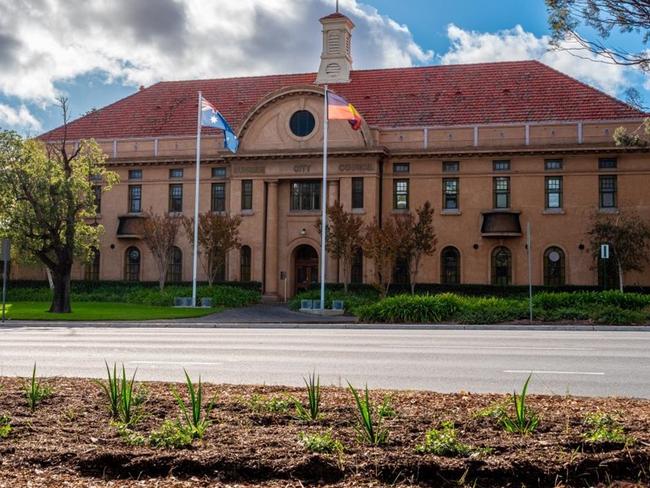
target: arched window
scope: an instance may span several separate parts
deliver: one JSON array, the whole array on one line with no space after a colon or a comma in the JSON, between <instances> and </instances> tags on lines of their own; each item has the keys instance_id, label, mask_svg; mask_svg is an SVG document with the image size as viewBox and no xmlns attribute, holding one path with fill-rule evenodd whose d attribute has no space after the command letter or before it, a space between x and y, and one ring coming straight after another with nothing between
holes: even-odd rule
<instances>
[{"instance_id":1,"label":"arched window","mask_svg":"<svg viewBox=\"0 0 650 488\"><path fill-rule=\"evenodd\" d=\"M361 248L357 248L352 260L351 269L350 281L355 284L359 284L363 283L363 252Z\"/></svg>"},{"instance_id":2,"label":"arched window","mask_svg":"<svg viewBox=\"0 0 650 488\"><path fill-rule=\"evenodd\" d=\"M126 281L140 281L140 276L141 254L137 247L130 247L126 250L125 257L125 264L124 277Z\"/></svg>"},{"instance_id":3,"label":"arched window","mask_svg":"<svg viewBox=\"0 0 650 488\"><path fill-rule=\"evenodd\" d=\"M84 280L88 281L98 281L100 273L100 253L98 250L94 250L93 254L89 262L85 266Z\"/></svg>"},{"instance_id":4,"label":"arched window","mask_svg":"<svg viewBox=\"0 0 650 488\"><path fill-rule=\"evenodd\" d=\"M549 247L544 254L544 286L561 286L565 285L565 253L558 247Z\"/></svg>"},{"instance_id":5,"label":"arched window","mask_svg":"<svg viewBox=\"0 0 650 488\"><path fill-rule=\"evenodd\" d=\"M512 281L512 256L510 250L504 246L500 246L493 250L491 258L491 281L493 285L502 285L500 286L510 285Z\"/></svg>"},{"instance_id":6,"label":"arched window","mask_svg":"<svg viewBox=\"0 0 650 488\"><path fill-rule=\"evenodd\" d=\"M443 284L460 284L460 253L454 246L444 247L441 253L441 275L440 282Z\"/></svg>"},{"instance_id":7,"label":"arched window","mask_svg":"<svg viewBox=\"0 0 650 488\"><path fill-rule=\"evenodd\" d=\"M182 282L182 252L180 248L173 246L170 253L167 270L167 281L173 283Z\"/></svg>"},{"instance_id":8,"label":"arched window","mask_svg":"<svg viewBox=\"0 0 650 488\"><path fill-rule=\"evenodd\" d=\"M245 282L251 282L251 248L248 246L242 246L240 250L240 281Z\"/></svg>"}]
</instances>

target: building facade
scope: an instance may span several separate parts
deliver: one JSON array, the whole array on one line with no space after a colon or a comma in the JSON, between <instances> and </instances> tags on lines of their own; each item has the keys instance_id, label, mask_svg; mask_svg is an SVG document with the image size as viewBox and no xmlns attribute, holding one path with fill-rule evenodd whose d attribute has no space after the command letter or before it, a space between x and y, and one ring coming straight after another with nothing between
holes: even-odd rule
<instances>
[{"instance_id":1,"label":"building facade","mask_svg":"<svg viewBox=\"0 0 650 488\"><path fill-rule=\"evenodd\" d=\"M108 166L120 175L120 183L107 193L98 192L99 222L105 228L95 262L76 266L75 279L155 281L157 277L153 260L142 240L138 223L145 211L192 216L194 201L196 112L198 91L221 111L238 133L241 148L236 155L225 152L221 135L210 129L203 130L199 210L241 215L241 249L229 253L222 279L263 282L265 295L288 296L318 280L320 239L315 225L320 216L321 197L324 84L353 103L364 118L362 130L352 131L346 121L329 122L329 154L328 203L337 201L369 223L418 208L427 200L435 207L434 222L438 242L435 254L424 259L417 277L420 283L481 284L527 284L526 225L532 228L532 278L535 285L596 285L605 278L589 249L588 231L593 216L631 210L650 220L650 155L646 148L616 148L612 136L618 126L636 130L646 114L535 61L354 71L350 54L352 22L339 12L323 18L323 52L319 73L157 83L68 125L69 143L94 137L108 155ZM188 237L180 234L168 275L172 281L190 281L192 250ZM360 251L353 265L353 282L373 282L373 265ZM627 284L650 286L650 269L626 276ZM14 278L43 278L40 268L14 269ZM327 281L340 281L338 262L328 258ZM42 135L45 140L61 139L61 128ZM396 280L404 277L398 265Z\"/></svg>"}]
</instances>

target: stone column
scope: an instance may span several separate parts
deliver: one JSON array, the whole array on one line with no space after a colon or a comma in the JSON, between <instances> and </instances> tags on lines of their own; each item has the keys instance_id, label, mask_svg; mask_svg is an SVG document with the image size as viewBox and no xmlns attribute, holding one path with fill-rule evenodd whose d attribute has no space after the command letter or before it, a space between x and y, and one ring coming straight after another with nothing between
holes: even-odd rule
<instances>
[{"instance_id":1,"label":"stone column","mask_svg":"<svg viewBox=\"0 0 650 488\"><path fill-rule=\"evenodd\" d=\"M267 181L268 187L266 217L266 262L265 285L265 295L278 295L278 280L279 282L278 270L278 180Z\"/></svg>"}]
</instances>

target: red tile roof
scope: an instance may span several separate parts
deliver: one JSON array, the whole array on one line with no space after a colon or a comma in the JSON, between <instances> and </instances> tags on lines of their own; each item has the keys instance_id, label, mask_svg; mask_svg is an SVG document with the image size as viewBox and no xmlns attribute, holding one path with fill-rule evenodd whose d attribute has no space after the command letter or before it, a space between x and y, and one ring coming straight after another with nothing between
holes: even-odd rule
<instances>
[{"instance_id":1,"label":"red tile roof","mask_svg":"<svg viewBox=\"0 0 650 488\"><path fill-rule=\"evenodd\" d=\"M640 118L646 115L628 105L537 61L508 62L352 71L350 84L330 85L331 89L345 97L356 106L369 125L385 128L392 127L462 125L543 121L568 121ZM315 73L203 80L160 82L70 123L67 136L71 139L91 138L104 139L182 135L194 135L196 128L197 93L200 89L206 98L220 110L233 127L238 127L248 112L269 93L295 85L314 84ZM61 137L61 127L40 136L47 139Z\"/></svg>"}]
</instances>

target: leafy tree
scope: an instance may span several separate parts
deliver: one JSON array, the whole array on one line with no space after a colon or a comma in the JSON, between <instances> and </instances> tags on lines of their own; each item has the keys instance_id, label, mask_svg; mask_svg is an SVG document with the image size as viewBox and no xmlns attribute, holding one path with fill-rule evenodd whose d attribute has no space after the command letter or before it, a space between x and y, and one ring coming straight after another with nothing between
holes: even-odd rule
<instances>
[{"instance_id":1,"label":"leafy tree","mask_svg":"<svg viewBox=\"0 0 650 488\"><path fill-rule=\"evenodd\" d=\"M154 258L158 272L160 290L164 290L168 267L172 252L181 222L179 218L166 214L160 215L154 214L151 210L144 215L143 230L143 240L151 252Z\"/></svg>"},{"instance_id":2,"label":"leafy tree","mask_svg":"<svg viewBox=\"0 0 650 488\"><path fill-rule=\"evenodd\" d=\"M595 55L600 62L637 67L644 71L650 71L650 51L646 47L650 38L650 8L646 0L546 0L553 44L556 49L567 50L578 56ZM643 47L632 52L607 43L612 31L627 33L635 33L641 36ZM585 32L595 33L591 39L580 33L581 26L589 29Z\"/></svg>"},{"instance_id":3,"label":"leafy tree","mask_svg":"<svg viewBox=\"0 0 650 488\"><path fill-rule=\"evenodd\" d=\"M363 222L360 217L345 211L340 203L337 200L328 210L328 222L326 239L327 241L327 248L330 255L341 262L343 270L343 277L344 291L347 293L351 275L352 263L357 249L361 247ZM322 223L320 218L316 225L320 234L321 232Z\"/></svg>"},{"instance_id":4,"label":"leafy tree","mask_svg":"<svg viewBox=\"0 0 650 488\"><path fill-rule=\"evenodd\" d=\"M416 216L410 213L403 215L398 215L394 217L398 232L401 237L401 243L399 251L399 256L405 259L408 264L409 279L412 294L415 294L415 289L418 271L421 263L422 257L434 254L437 242L433 224L433 218L434 210L428 200L424 205L416 210Z\"/></svg>"},{"instance_id":5,"label":"leafy tree","mask_svg":"<svg viewBox=\"0 0 650 488\"><path fill-rule=\"evenodd\" d=\"M611 259L613 259L618 270L620 291L624 290L624 273L634 270L641 271L649 258L650 242L650 226L646 223L634 212L626 212L614 216L608 215L598 215L594 218L592 227L588 234L590 238L590 246L593 256L597 260L600 253L600 245L609 244L611 252Z\"/></svg>"},{"instance_id":6,"label":"leafy tree","mask_svg":"<svg viewBox=\"0 0 650 488\"><path fill-rule=\"evenodd\" d=\"M199 226L198 242L202 257L202 265L207 276L209 285L213 284L221 267L225 265L226 254L233 249L238 249L241 245L239 237L239 227L242 221L241 216L233 216L221 215L209 212L199 215ZM183 224L191 243L193 242L194 230L194 218L183 218Z\"/></svg>"},{"instance_id":7,"label":"leafy tree","mask_svg":"<svg viewBox=\"0 0 650 488\"><path fill-rule=\"evenodd\" d=\"M14 132L6 131L0 132L0 225L2 232L11 239L14 249L24 258L41 262L51 274L53 283L53 296L50 313L71 313L70 294L71 271L75 258L87 261L97 247L103 227L89 221L97 215L93 185L98 181L103 181L102 191L108 191L118 180L117 174L107 170L105 166L106 156L97 143L92 140L81 141L73 148L67 140L68 107L66 98L59 99L63 115L63 139L48 144L36 139L24 139Z\"/></svg>"},{"instance_id":8,"label":"leafy tree","mask_svg":"<svg viewBox=\"0 0 650 488\"><path fill-rule=\"evenodd\" d=\"M391 284L393 272L401 248L403 236L401 234L394 216L385 222L381 227L377 221L367 227L365 231L363 245L363 250L366 257L373 261L375 268L376 286L384 298L387 295Z\"/></svg>"}]
</instances>

